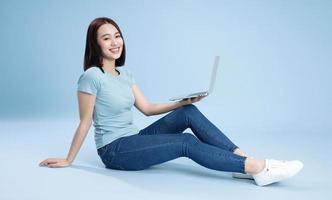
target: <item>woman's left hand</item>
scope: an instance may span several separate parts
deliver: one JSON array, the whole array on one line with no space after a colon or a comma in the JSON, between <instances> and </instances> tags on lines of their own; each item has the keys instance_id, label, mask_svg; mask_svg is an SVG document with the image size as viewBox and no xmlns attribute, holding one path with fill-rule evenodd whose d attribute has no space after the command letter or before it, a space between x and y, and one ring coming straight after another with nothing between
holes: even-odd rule
<instances>
[{"instance_id":1,"label":"woman's left hand","mask_svg":"<svg viewBox=\"0 0 332 200\"><path fill-rule=\"evenodd\" d=\"M191 98L180 100L182 101L178 101L183 105L186 105L195 103L199 101L205 97L206 96L200 96L198 97Z\"/></svg>"}]
</instances>

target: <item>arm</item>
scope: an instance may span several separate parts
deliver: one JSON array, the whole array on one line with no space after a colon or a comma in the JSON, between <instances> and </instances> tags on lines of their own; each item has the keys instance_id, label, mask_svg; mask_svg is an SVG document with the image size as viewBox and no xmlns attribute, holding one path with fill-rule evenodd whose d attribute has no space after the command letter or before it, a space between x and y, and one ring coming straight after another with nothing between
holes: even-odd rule
<instances>
[{"instance_id":1,"label":"arm","mask_svg":"<svg viewBox=\"0 0 332 200\"><path fill-rule=\"evenodd\" d=\"M144 96L137 85L133 85L132 88L135 99L135 107L139 110L145 115L148 116L160 114L168 112L177 108L185 105L194 103L201 100L204 97L199 97L191 99L188 99L170 103L157 104L155 103L150 103Z\"/></svg>"},{"instance_id":2,"label":"arm","mask_svg":"<svg viewBox=\"0 0 332 200\"><path fill-rule=\"evenodd\" d=\"M80 122L72 141L72 143L68 154L66 159L58 158L49 158L43 161L39 164L40 166L57 167L65 167L70 165L74 160L78 152L81 147L86 136L91 126L92 122L93 108L94 110L95 101L96 97L87 93L79 92L78 93L79 108L80 114Z\"/></svg>"}]
</instances>

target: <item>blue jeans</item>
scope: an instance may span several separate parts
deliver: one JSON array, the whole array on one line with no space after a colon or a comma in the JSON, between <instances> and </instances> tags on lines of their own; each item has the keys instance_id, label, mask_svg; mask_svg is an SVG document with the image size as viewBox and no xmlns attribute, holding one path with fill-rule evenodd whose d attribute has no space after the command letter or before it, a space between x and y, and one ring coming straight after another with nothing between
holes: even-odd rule
<instances>
[{"instance_id":1,"label":"blue jeans","mask_svg":"<svg viewBox=\"0 0 332 200\"><path fill-rule=\"evenodd\" d=\"M244 173L244 163L246 158L232 153L237 147L213 124L193 105L187 105L176 109L155 122L149 126L141 130L138 134L119 138L104 146L98 149L98 154L107 168L122 170L142 170L154 165L162 163L181 157L187 157L199 164L210 169L222 171L227 171ZM182 132L189 127L195 135Z\"/></svg>"}]
</instances>

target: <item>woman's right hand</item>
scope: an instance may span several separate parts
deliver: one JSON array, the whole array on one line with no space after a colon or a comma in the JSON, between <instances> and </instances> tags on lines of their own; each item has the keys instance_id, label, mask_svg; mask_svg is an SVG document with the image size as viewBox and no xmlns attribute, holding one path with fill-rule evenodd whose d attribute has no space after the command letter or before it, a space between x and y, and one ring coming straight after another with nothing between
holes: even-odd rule
<instances>
[{"instance_id":1,"label":"woman's right hand","mask_svg":"<svg viewBox=\"0 0 332 200\"><path fill-rule=\"evenodd\" d=\"M67 159L59 158L49 158L43 161L38 165L41 167L45 166L47 167L54 168L67 167L71 165L71 161L70 163Z\"/></svg>"}]
</instances>

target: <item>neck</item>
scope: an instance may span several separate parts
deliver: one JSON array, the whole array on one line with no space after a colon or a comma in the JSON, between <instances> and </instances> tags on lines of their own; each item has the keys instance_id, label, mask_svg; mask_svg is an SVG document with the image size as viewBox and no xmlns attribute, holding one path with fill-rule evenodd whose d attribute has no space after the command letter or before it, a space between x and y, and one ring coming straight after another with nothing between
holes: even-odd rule
<instances>
[{"instance_id":1,"label":"neck","mask_svg":"<svg viewBox=\"0 0 332 200\"><path fill-rule=\"evenodd\" d=\"M105 59L104 57L103 62L103 69L107 71L112 73L113 71L113 73L116 72L115 67L115 59Z\"/></svg>"}]
</instances>

